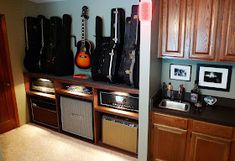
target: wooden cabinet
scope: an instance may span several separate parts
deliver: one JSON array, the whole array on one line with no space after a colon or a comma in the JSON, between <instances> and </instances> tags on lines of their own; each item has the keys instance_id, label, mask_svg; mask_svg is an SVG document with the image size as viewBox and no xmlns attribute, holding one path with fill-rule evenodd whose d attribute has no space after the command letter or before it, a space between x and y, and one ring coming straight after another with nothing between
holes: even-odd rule
<instances>
[{"instance_id":1,"label":"wooden cabinet","mask_svg":"<svg viewBox=\"0 0 235 161\"><path fill-rule=\"evenodd\" d=\"M171 161L183 161L185 157L186 148L187 132L187 120L185 119L169 116L157 114L152 114L152 121L151 142L151 152L150 156L152 161L158 160Z\"/></svg>"},{"instance_id":2,"label":"wooden cabinet","mask_svg":"<svg viewBox=\"0 0 235 161\"><path fill-rule=\"evenodd\" d=\"M192 132L191 140L191 144L190 159L188 160L195 161L207 161L211 160L216 161L228 161L230 152L231 140L222 138L220 137L216 137L199 133L196 133Z\"/></svg>"},{"instance_id":3,"label":"wooden cabinet","mask_svg":"<svg viewBox=\"0 0 235 161\"><path fill-rule=\"evenodd\" d=\"M162 57L188 59L194 59L214 61L235 61L235 0L178 0L174 1L168 0L160 0L160 28L159 32L160 38L160 51L159 55Z\"/></svg>"},{"instance_id":4,"label":"wooden cabinet","mask_svg":"<svg viewBox=\"0 0 235 161\"><path fill-rule=\"evenodd\" d=\"M128 151L124 149L120 149L114 147L109 146L102 143L102 119L103 115L113 116L115 118L120 118L125 121L129 119L138 124L138 112L128 111L114 108L99 104L99 91L109 91L122 93L133 94L138 98L139 90L128 86L117 84L109 84L105 82L96 82L90 79L77 79L70 76L66 76L62 77L38 73L24 73L24 80L27 99L28 105L29 107L30 119L32 122L52 128L60 132L67 132L78 135L90 140L91 136L87 137L86 134L81 134L78 128L89 129L85 126L79 126L72 121L72 119L80 119L76 123L87 121L86 123L92 122L93 134L93 138L94 143L100 145L111 148L136 157L137 156L136 152ZM39 83L37 88L32 86L32 82L40 78L47 79L52 81L54 89L52 94L46 93L45 89ZM82 105L79 108L89 107L84 105L84 101L88 101L92 103L92 112L88 111L80 110L74 105L77 104ZM69 89L69 87L74 87L81 88L85 87L90 89L90 92L80 91L73 90L74 88ZM86 116L87 112L92 121L79 118L82 116ZM63 124L71 125L71 126L64 128ZM72 100L76 100L76 102L72 102ZM70 108L66 109L67 105ZM63 117L63 123L61 122ZM136 137L138 136L136 133Z\"/></svg>"},{"instance_id":5,"label":"wooden cabinet","mask_svg":"<svg viewBox=\"0 0 235 161\"><path fill-rule=\"evenodd\" d=\"M183 53L184 48L184 44L185 26L185 22L186 4L186 0L173 0L175 1L169 0L161 0L160 6L161 28L160 26L161 43L161 47L162 51L161 54L162 56L179 57L184 57L184 51Z\"/></svg>"},{"instance_id":6,"label":"wooden cabinet","mask_svg":"<svg viewBox=\"0 0 235 161\"><path fill-rule=\"evenodd\" d=\"M189 158L188 160L195 161L206 161L210 160L217 161L229 161L230 154L232 143L233 128L231 127L224 126L198 121L193 121L192 125L192 129L190 141Z\"/></svg>"},{"instance_id":7,"label":"wooden cabinet","mask_svg":"<svg viewBox=\"0 0 235 161\"><path fill-rule=\"evenodd\" d=\"M220 52L220 60L225 61L235 61L235 1L233 0L227 0L225 1L224 2L223 14L222 21L221 35Z\"/></svg>"},{"instance_id":8,"label":"wooden cabinet","mask_svg":"<svg viewBox=\"0 0 235 161\"><path fill-rule=\"evenodd\" d=\"M187 21L188 21L186 26L190 28L189 33L190 46L189 49L189 57L192 58L200 59L213 60L215 57L216 36L218 17L218 12L219 0L188 0Z\"/></svg>"},{"instance_id":9,"label":"wooden cabinet","mask_svg":"<svg viewBox=\"0 0 235 161\"><path fill-rule=\"evenodd\" d=\"M199 121L167 115L165 115L153 112L151 116L151 126L150 149L150 160L153 161L159 160L170 161L228 161L235 161L235 130L231 127L225 126Z\"/></svg>"}]
</instances>

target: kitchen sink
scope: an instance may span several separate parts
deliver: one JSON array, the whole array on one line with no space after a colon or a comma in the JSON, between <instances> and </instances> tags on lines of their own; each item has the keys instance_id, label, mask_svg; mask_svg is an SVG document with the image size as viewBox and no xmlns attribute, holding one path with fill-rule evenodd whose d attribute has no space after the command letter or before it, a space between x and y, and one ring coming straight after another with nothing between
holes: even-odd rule
<instances>
[{"instance_id":1,"label":"kitchen sink","mask_svg":"<svg viewBox=\"0 0 235 161\"><path fill-rule=\"evenodd\" d=\"M169 109L180 111L187 112L190 110L190 104L186 102L181 102L173 101L166 99L165 99L161 101L159 105L160 108L164 108Z\"/></svg>"}]
</instances>

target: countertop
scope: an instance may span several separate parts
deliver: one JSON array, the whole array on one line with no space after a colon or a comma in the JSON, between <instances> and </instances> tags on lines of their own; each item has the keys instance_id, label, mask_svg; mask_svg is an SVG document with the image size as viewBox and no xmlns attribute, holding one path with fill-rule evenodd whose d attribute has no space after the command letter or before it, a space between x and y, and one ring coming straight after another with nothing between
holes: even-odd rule
<instances>
[{"instance_id":1,"label":"countertop","mask_svg":"<svg viewBox=\"0 0 235 161\"><path fill-rule=\"evenodd\" d=\"M184 112L173 110L161 108L159 108L158 103L156 103L154 102L151 109L153 111L151 112L156 112L166 114L183 117L186 118L191 118L197 120L205 121L207 122L219 124L228 126L232 126L235 127L235 108L219 106L203 106L200 111L196 110L192 105L189 112Z\"/></svg>"}]
</instances>

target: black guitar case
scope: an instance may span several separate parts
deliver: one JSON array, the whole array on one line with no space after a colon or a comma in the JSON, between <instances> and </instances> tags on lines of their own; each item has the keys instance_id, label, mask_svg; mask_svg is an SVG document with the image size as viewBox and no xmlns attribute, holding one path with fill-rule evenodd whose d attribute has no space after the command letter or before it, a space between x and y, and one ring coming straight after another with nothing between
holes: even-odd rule
<instances>
[{"instance_id":1,"label":"black guitar case","mask_svg":"<svg viewBox=\"0 0 235 161\"><path fill-rule=\"evenodd\" d=\"M138 9L138 5L133 5L132 8L132 13L131 17L127 17L126 20L125 30L124 45L123 51L122 53L120 65L118 73L118 78L120 83L124 83L129 85L138 88L139 84L139 28Z\"/></svg>"},{"instance_id":2,"label":"black guitar case","mask_svg":"<svg viewBox=\"0 0 235 161\"><path fill-rule=\"evenodd\" d=\"M101 32L102 34L102 19L98 17L96 19L96 44L97 42L96 48L93 55L92 62L92 76L93 80L98 81L116 82L117 78L118 70L120 62L121 52L123 48L124 26L125 28L125 12L123 9L119 8L115 8L111 10L111 37L100 37L99 33Z\"/></svg>"},{"instance_id":3,"label":"black guitar case","mask_svg":"<svg viewBox=\"0 0 235 161\"><path fill-rule=\"evenodd\" d=\"M44 73L58 75L70 75L74 73L74 63L73 54L71 48L71 24L72 20L70 15L65 14L62 19L59 17L54 17L56 16L51 17L49 21L45 20L44 21L44 28L43 33L45 39L44 40L44 44L42 56L42 68Z\"/></svg>"},{"instance_id":4,"label":"black guitar case","mask_svg":"<svg viewBox=\"0 0 235 161\"><path fill-rule=\"evenodd\" d=\"M55 74L56 70L56 62L58 58L59 52L61 52L62 38L62 34L61 36L62 30L62 20L60 17L56 17L54 16L50 18L49 23L49 31L48 44L45 44L45 52L43 55L43 61L42 59L43 65L43 71L48 74Z\"/></svg>"},{"instance_id":5,"label":"black guitar case","mask_svg":"<svg viewBox=\"0 0 235 161\"><path fill-rule=\"evenodd\" d=\"M54 74L59 76L66 75L73 75L74 73L74 58L73 53L71 49L71 29L72 19L70 15L66 14L64 14L62 20L63 24L62 25L62 35L61 33L62 39L60 49L61 49L57 56L56 61L55 72Z\"/></svg>"},{"instance_id":6,"label":"black guitar case","mask_svg":"<svg viewBox=\"0 0 235 161\"><path fill-rule=\"evenodd\" d=\"M26 17L24 18L25 36L25 41L26 45L25 50L24 65L26 69L30 72L41 72L41 52L42 46L41 27L41 19L37 17Z\"/></svg>"}]
</instances>

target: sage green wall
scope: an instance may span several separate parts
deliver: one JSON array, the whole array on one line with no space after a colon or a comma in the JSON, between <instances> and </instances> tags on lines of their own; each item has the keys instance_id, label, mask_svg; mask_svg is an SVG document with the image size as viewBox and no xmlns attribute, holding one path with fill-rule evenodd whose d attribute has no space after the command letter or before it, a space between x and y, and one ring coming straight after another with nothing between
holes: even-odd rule
<instances>
[{"instance_id":1,"label":"sage green wall","mask_svg":"<svg viewBox=\"0 0 235 161\"><path fill-rule=\"evenodd\" d=\"M227 63L216 63L204 61L200 61L184 60L177 60L163 59L162 64L162 71L161 78L162 76L161 82L171 82L173 85L174 89L178 89L179 85L183 83L186 88L186 92L187 90L188 92L193 88L194 82L196 78L196 71L197 65L198 63L203 64L212 64L231 65L233 66L232 73L230 88L230 90L229 92L225 92L213 90L201 89L202 94L215 96L222 97L230 98L235 99L235 64ZM190 65L192 66L191 81L189 82L182 81L172 80L169 79L169 68L171 63L176 64L181 64Z\"/></svg>"},{"instance_id":2,"label":"sage green wall","mask_svg":"<svg viewBox=\"0 0 235 161\"><path fill-rule=\"evenodd\" d=\"M21 125L26 123L27 121L27 111L26 104L25 91L23 79L23 61L25 44L24 43L24 28L23 19L25 15L30 15L32 10L33 12L35 9L33 4L27 1L23 0L0 0L0 13L5 15L7 28L8 39L10 54L12 69L15 89L16 97L17 104L20 122Z\"/></svg>"},{"instance_id":3,"label":"sage green wall","mask_svg":"<svg viewBox=\"0 0 235 161\"><path fill-rule=\"evenodd\" d=\"M82 8L84 5L88 6L89 10L89 18L87 22L87 38L92 41L95 42L95 17L100 15L103 19L104 23L104 36L110 36L110 31L111 9L119 7L120 8L124 8L126 12L126 16L130 16L131 10L131 6L135 4L138 4L139 0L66 0L68 1L63 1L47 3L38 4L38 14L42 14L48 17L53 16L58 16L62 17L63 14L70 14L72 17L72 34L76 35L78 40L80 40L81 36L81 16ZM90 74L90 70L78 69L80 68L75 67L75 73L83 73ZM76 54L76 49L75 47L73 48L74 54Z\"/></svg>"}]
</instances>

